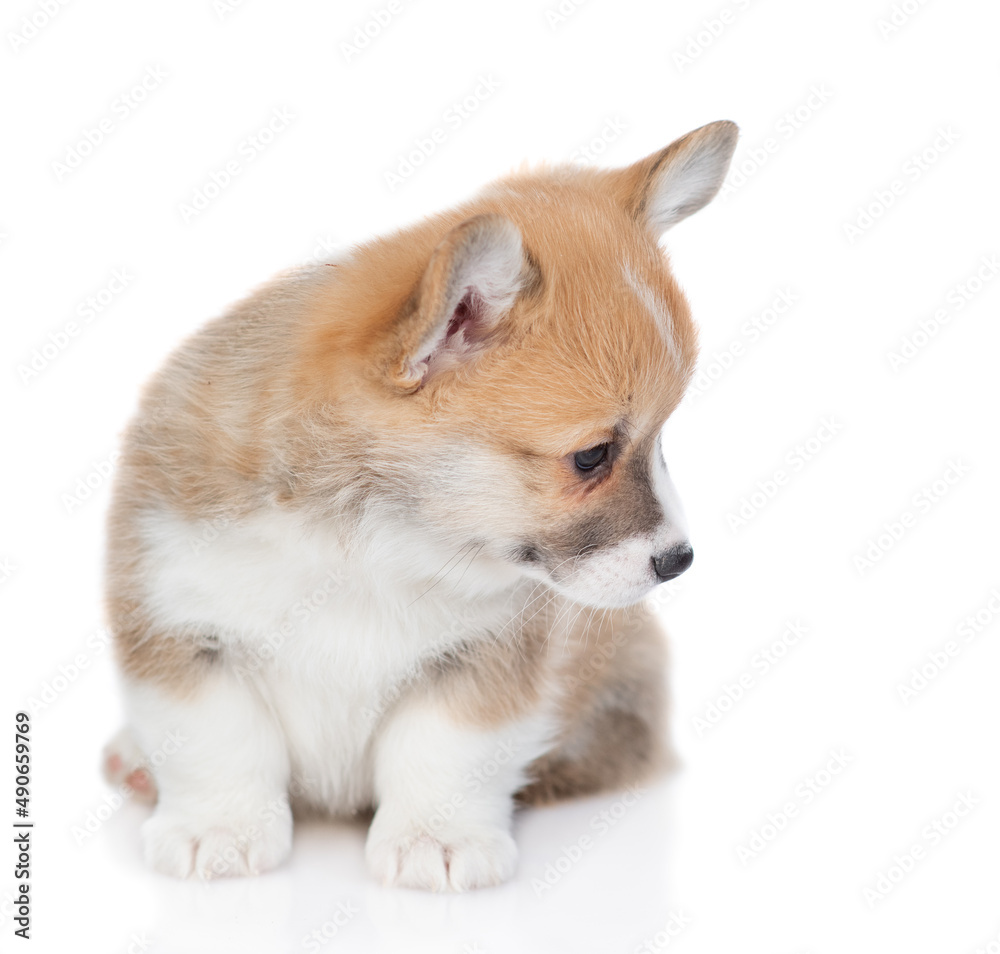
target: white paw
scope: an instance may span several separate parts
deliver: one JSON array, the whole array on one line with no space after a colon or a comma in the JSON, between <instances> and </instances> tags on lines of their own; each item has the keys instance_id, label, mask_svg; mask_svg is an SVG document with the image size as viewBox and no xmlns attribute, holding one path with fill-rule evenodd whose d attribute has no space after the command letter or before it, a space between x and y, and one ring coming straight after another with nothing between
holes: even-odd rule
<instances>
[{"instance_id":1,"label":"white paw","mask_svg":"<svg viewBox=\"0 0 1000 954\"><path fill-rule=\"evenodd\" d=\"M180 878L195 876L203 879L255 875L274 868L287 858L291 850L292 822L290 812L265 810L255 816L251 815L245 823L228 818L208 821L158 811L143 825L142 834L146 862L156 870Z\"/></svg>"},{"instance_id":2,"label":"white paw","mask_svg":"<svg viewBox=\"0 0 1000 954\"><path fill-rule=\"evenodd\" d=\"M414 829L404 832L382 833L376 816L366 844L366 855L370 869L378 880L386 886L410 887L438 891L459 891L496 885L508 880L513 874L517 858L517 850L514 840L506 830L495 828L447 829L432 834Z\"/></svg>"}]
</instances>

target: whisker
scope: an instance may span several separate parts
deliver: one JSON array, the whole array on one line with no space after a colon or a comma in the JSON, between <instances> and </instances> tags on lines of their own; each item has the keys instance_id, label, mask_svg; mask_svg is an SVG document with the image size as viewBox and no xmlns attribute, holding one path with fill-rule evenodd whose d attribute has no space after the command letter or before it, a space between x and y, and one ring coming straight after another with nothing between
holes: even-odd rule
<instances>
[{"instance_id":1,"label":"whisker","mask_svg":"<svg viewBox=\"0 0 1000 954\"><path fill-rule=\"evenodd\" d=\"M475 541L469 541L460 548L442 567L432 578L431 584L412 601L407 608L411 607L422 598L442 581L452 569L451 564L456 561L460 562L463 557L464 552L470 547L475 545Z\"/></svg>"}]
</instances>

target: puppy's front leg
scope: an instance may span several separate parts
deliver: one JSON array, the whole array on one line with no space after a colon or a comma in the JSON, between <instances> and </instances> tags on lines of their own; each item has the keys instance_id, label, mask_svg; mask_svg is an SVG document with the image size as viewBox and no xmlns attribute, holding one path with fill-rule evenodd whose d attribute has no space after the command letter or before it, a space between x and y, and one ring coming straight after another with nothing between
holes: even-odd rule
<instances>
[{"instance_id":1,"label":"puppy's front leg","mask_svg":"<svg viewBox=\"0 0 1000 954\"><path fill-rule=\"evenodd\" d=\"M211 877L253 874L273 868L287 857L291 849L292 819L288 801L289 759L277 725L254 690L227 671L216 670L204 678L182 696L148 684L130 682L124 685L132 732L150 762L159 796L155 814L142 826L146 861L159 871L181 877ZM173 740L164 757L155 755L162 739Z\"/></svg>"},{"instance_id":2,"label":"puppy's front leg","mask_svg":"<svg viewBox=\"0 0 1000 954\"><path fill-rule=\"evenodd\" d=\"M366 855L373 873L384 884L436 890L461 890L498 884L511 877L518 854L511 834L512 796L525 783L525 768L548 748L552 719L538 712L488 724L470 722L468 712L458 714L453 701L425 691L406 699L393 710L375 741L375 789L378 807L367 838Z\"/></svg>"}]
</instances>

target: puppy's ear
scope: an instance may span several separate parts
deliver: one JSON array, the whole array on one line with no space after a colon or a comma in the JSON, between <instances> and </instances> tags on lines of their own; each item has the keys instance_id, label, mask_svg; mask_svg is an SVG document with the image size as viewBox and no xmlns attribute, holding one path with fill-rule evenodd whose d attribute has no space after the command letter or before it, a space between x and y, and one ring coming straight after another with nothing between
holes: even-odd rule
<instances>
[{"instance_id":1,"label":"puppy's ear","mask_svg":"<svg viewBox=\"0 0 1000 954\"><path fill-rule=\"evenodd\" d=\"M630 166L610 172L610 187L618 200L655 240L675 224L705 206L716 195L724 180L738 139L738 127L730 121L718 121L699 128L680 138L662 150Z\"/></svg>"},{"instance_id":2,"label":"puppy's ear","mask_svg":"<svg viewBox=\"0 0 1000 954\"><path fill-rule=\"evenodd\" d=\"M486 340L512 306L520 289L526 264L520 232L510 221L498 215L484 214L467 219L450 231L435 249L418 287L413 310L406 316L402 331L401 352L393 368L394 383L403 390L415 390L431 376L462 363L485 348Z\"/></svg>"}]
</instances>

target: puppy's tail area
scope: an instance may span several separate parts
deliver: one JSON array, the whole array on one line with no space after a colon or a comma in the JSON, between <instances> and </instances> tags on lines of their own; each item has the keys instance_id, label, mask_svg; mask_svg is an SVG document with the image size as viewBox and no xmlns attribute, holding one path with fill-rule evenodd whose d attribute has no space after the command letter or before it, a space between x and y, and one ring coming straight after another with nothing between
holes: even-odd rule
<instances>
[{"instance_id":1,"label":"puppy's tail area","mask_svg":"<svg viewBox=\"0 0 1000 954\"><path fill-rule=\"evenodd\" d=\"M102 755L102 768L104 777L109 785L139 802L153 804L157 801L157 789L148 761L136 742L127 726L117 733L104 747Z\"/></svg>"}]
</instances>

